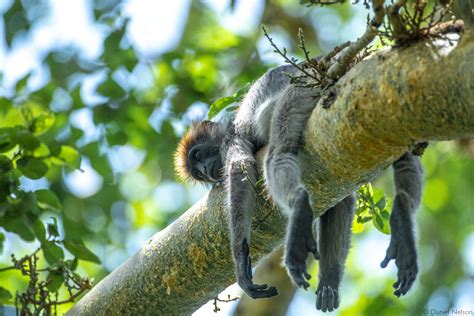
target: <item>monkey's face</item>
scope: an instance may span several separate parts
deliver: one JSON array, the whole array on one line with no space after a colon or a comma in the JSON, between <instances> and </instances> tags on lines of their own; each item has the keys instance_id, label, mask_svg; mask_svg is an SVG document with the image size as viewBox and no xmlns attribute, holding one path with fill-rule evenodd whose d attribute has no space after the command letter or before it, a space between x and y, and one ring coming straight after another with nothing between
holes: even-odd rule
<instances>
[{"instance_id":1,"label":"monkey's face","mask_svg":"<svg viewBox=\"0 0 474 316\"><path fill-rule=\"evenodd\" d=\"M214 183L219 182L222 178L222 169L223 165L220 157L219 148L216 144L197 144L190 149L188 156L188 164L189 162L191 176L195 179L199 181Z\"/></svg>"}]
</instances>

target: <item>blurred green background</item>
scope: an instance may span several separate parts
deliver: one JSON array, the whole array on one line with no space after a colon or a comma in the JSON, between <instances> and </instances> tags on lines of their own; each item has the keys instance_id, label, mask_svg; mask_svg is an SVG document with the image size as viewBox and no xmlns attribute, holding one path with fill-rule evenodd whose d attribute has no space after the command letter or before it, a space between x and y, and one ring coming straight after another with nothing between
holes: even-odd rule
<instances>
[{"instance_id":1,"label":"blurred green background","mask_svg":"<svg viewBox=\"0 0 474 316\"><path fill-rule=\"evenodd\" d=\"M210 105L220 98L232 95L263 74L266 70L283 62L263 36L259 25L265 24L276 43L299 57L296 36L299 28L303 29L307 45L312 55L316 56L345 41L357 38L364 32L367 12L362 4L312 8L301 7L297 1L145 1L27 0L17 1L1 0L0 50L0 268L10 266L12 252L18 258L40 247L51 249L46 265L63 259L80 258L77 273L98 281L137 251L148 238L165 227L205 194L209 188L181 183L174 176L172 158L177 142L191 122L206 117ZM385 271L378 266L384 255L390 237L379 232L369 223L357 228L342 285L342 305L333 315L418 315L451 309L474 312L474 141L465 140L432 144L424 154L425 182L423 205L418 214L421 274L413 289L405 298L398 299L392 294L391 285L397 277L393 262ZM13 304L5 290L13 295L26 289L27 279L15 270L0 271L0 303ZM310 292L298 291L289 308L289 316L314 313L315 279ZM44 236L44 228L56 227L52 218L56 218L59 237L76 245L56 250ZM391 173L387 172L373 185L392 197ZM220 303L221 315L232 314L235 303ZM210 315L213 307L210 303L201 308L195 315ZM221 295L240 294L238 287L232 286ZM60 314L72 305L66 304L57 309ZM60 289L60 297L66 297L66 290Z\"/></svg>"}]
</instances>

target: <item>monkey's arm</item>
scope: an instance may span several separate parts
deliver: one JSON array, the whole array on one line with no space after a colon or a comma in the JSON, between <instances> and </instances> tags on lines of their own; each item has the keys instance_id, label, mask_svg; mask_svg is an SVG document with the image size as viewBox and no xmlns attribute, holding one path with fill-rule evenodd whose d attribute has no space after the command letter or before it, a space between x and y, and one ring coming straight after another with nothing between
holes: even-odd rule
<instances>
[{"instance_id":1,"label":"monkey's arm","mask_svg":"<svg viewBox=\"0 0 474 316\"><path fill-rule=\"evenodd\" d=\"M230 211L230 223L231 243L232 251L236 267L237 280L240 287L244 290L246 294L253 298L262 298L276 296L278 293L275 287L269 287L265 284L259 285L253 284L252 277L252 269L249 251L248 241L250 236L251 222L251 216L254 207L255 193L255 185L257 178L257 168L252 149L252 145L248 142L240 138L236 138L230 148L227 155L228 195L228 203Z\"/></svg>"},{"instance_id":2,"label":"monkey's arm","mask_svg":"<svg viewBox=\"0 0 474 316\"><path fill-rule=\"evenodd\" d=\"M398 269L398 277L397 281L393 286L395 289L394 294L398 297L406 294L413 284L416 278L418 272L416 244L414 231L415 231L414 215L416 210L420 204L422 193L422 167L420 163L419 157L409 153L405 153L402 157L393 164L396 195L390 219L391 231L391 240L384 259L381 264L381 268L385 268L391 259L395 259L395 263Z\"/></svg>"}]
</instances>

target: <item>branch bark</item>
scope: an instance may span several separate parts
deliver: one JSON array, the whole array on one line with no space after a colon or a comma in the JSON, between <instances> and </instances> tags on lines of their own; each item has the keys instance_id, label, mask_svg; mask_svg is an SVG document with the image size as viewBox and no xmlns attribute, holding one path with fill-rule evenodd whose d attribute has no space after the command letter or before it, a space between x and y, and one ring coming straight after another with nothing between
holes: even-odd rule
<instances>
[{"instance_id":1,"label":"branch bark","mask_svg":"<svg viewBox=\"0 0 474 316\"><path fill-rule=\"evenodd\" d=\"M437 45L424 42L379 53L357 65L338 82L336 102L328 109L316 108L310 119L305 136L306 143L301 159L304 180L312 196L316 215L320 214L362 184L372 179L417 141L433 141L474 137L474 32L471 28L452 52L445 42ZM67 315L118 315L122 314L145 315L169 315L190 314L235 281L227 228L226 212L223 207L225 196L223 188L214 188L211 192L168 227L151 238L142 249L99 283L69 311ZM251 248L253 263L282 243L285 230L285 218L262 198L258 198L253 224Z\"/></svg>"}]
</instances>

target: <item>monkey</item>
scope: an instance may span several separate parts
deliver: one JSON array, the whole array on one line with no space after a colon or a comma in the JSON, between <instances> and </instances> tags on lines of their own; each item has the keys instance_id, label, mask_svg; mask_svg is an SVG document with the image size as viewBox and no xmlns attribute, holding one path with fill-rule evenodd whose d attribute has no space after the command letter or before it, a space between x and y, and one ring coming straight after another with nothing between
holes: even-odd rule
<instances>
[{"instance_id":1,"label":"monkey","mask_svg":"<svg viewBox=\"0 0 474 316\"><path fill-rule=\"evenodd\" d=\"M235 265L237 282L246 294L253 298L268 298L278 294L277 288L264 284L254 284L252 280L252 269L248 245L250 237L251 220L255 197L255 185L257 181L257 166L255 155L262 147L268 146L264 164L264 177L270 196L288 218L285 246L284 262L290 277L297 286L308 289L310 276L307 271L306 258L312 254L319 262L319 281L316 293L316 309L326 312L338 308L340 300L338 293L350 244L351 227L354 216L355 198L353 192L320 216L318 232L314 232L313 215L309 194L301 180L298 154L304 144L303 134L309 117L317 103L312 89L296 86L290 82L289 74L298 74L299 70L291 65L285 65L268 71L253 84L242 101L233 120L222 122L205 121L194 123L179 143L175 156L176 171L180 177L214 185L224 183L227 193L227 205L229 212L230 243ZM380 266L385 267L393 258L398 268L398 278L394 286L396 296L405 295L412 285L418 272L416 247L414 235L414 213L421 201L422 173L419 158L408 152L393 164L396 189L396 196L390 219L392 234L390 244Z\"/></svg>"}]
</instances>

